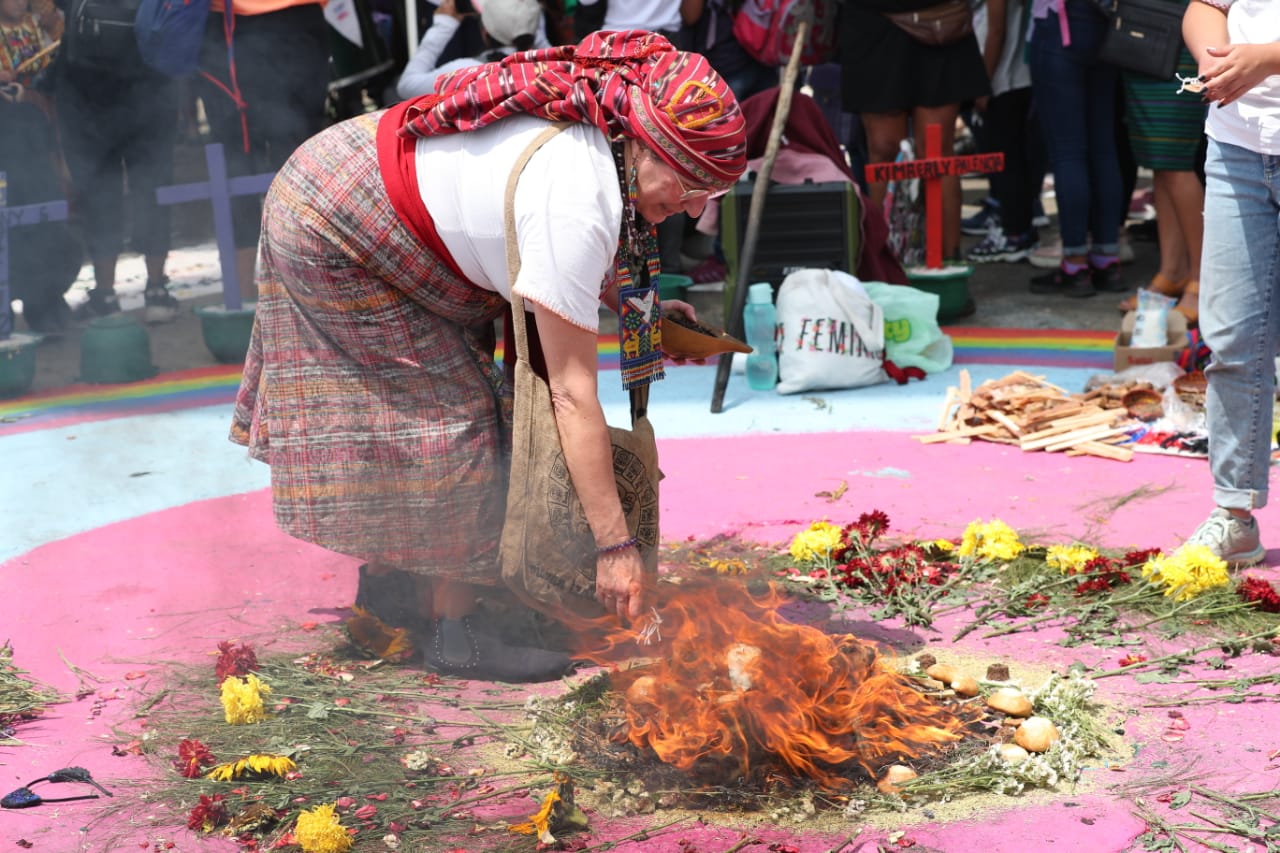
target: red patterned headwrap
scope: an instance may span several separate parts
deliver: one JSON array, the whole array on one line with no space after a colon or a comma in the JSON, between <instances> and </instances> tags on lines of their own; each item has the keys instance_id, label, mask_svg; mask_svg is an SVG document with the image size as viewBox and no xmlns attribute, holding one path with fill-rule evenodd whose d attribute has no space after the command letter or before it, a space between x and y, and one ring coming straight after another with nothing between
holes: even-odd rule
<instances>
[{"instance_id":1,"label":"red patterned headwrap","mask_svg":"<svg viewBox=\"0 0 1280 853\"><path fill-rule=\"evenodd\" d=\"M745 123L737 101L726 84L701 55L677 51L665 37L644 31L596 32L577 45L515 53L498 62L461 69L439 78L435 93L420 97L407 112L410 117L400 136L426 136L474 130L513 114L528 113L554 121L576 121L595 125L611 139L619 135L639 139L692 184L721 190L735 183L746 168Z\"/></svg>"}]
</instances>

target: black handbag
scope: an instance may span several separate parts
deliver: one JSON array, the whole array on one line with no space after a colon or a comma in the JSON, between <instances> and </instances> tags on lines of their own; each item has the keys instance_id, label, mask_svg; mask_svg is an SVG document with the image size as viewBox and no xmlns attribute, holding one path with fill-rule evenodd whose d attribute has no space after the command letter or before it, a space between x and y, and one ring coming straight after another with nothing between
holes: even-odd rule
<instances>
[{"instance_id":1,"label":"black handbag","mask_svg":"<svg viewBox=\"0 0 1280 853\"><path fill-rule=\"evenodd\" d=\"M1183 46L1182 30L1183 4L1159 0L1119 0L1113 20L1102 41L1098 59L1125 70L1157 78L1172 78Z\"/></svg>"}]
</instances>

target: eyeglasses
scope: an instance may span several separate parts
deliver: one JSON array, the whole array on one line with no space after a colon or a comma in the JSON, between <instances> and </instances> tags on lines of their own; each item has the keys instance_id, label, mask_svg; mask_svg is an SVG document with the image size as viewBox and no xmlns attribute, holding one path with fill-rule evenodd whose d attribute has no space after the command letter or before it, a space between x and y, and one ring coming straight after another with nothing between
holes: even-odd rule
<instances>
[{"instance_id":1,"label":"eyeglasses","mask_svg":"<svg viewBox=\"0 0 1280 853\"><path fill-rule=\"evenodd\" d=\"M672 173L681 192L678 199L681 203L685 203L697 200L710 200L719 198L727 193L728 189L716 189L700 187L690 187L685 184L678 171L673 168L659 158L648 148L642 148L642 153L654 159L660 164L666 166Z\"/></svg>"},{"instance_id":2,"label":"eyeglasses","mask_svg":"<svg viewBox=\"0 0 1280 853\"><path fill-rule=\"evenodd\" d=\"M91 785L110 798L114 795L93 779L89 771L80 767L68 767L56 771L46 776L29 783L0 798L0 808L9 809L24 809L51 802L65 802L78 800L99 798L98 794L94 793L68 797L52 798L45 798L31 790L30 786L43 782L79 782Z\"/></svg>"},{"instance_id":3,"label":"eyeglasses","mask_svg":"<svg viewBox=\"0 0 1280 853\"><path fill-rule=\"evenodd\" d=\"M728 192L727 188L722 189L700 188L690 188L686 186L678 173L673 168L672 172L676 179L677 184L681 190L679 201L683 203L696 200L707 200L718 199Z\"/></svg>"}]
</instances>

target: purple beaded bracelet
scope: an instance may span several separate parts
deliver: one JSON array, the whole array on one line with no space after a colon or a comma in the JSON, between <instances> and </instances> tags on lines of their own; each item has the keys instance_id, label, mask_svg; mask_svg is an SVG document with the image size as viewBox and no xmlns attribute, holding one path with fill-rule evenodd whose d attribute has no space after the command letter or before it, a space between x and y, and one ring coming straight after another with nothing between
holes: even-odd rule
<instances>
[{"instance_id":1,"label":"purple beaded bracelet","mask_svg":"<svg viewBox=\"0 0 1280 853\"><path fill-rule=\"evenodd\" d=\"M596 555L601 556L618 552L639 545L638 537L632 536L620 542L612 545L597 548Z\"/></svg>"}]
</instances>

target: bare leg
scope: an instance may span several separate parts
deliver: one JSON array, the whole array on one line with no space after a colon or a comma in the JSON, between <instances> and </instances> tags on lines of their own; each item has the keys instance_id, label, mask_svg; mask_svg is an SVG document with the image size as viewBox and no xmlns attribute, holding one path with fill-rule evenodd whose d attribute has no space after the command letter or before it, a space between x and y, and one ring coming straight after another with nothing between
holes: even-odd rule
<instances>
[{"instance_id":1,"label":"bare leg","mask_svg":"<svg viewBox=\"0 0 1280 853\"><path fill-rule=\"evenodd\" d=\"M1198 322L1199 279L1203 240L1203 229L1204 189L1197 175L1191 171L1180 170L1155 173L1157 178L1165 176L1182 243L1186 248L1188 281L1177 308L1191 322Z\"/></svg>"},{"instance_id":2,"label":"bare leg","mask_svg":"<svg viewBox=\"0 0 1280 853\"><path fill-rule=\"evenodd\" d=\"M1183 283L1188 277L1188 253L1173 196L1170 178L1174 173L1160 169L1154 173L1154 202L1160 254L1159 272L1168 282ZM1168 291L1160 291L1172 296L1181 294Z\"/></svg>"},{"instance_id":3,"label":"bare leg","mask_svg":"<svg viewBox=\"0 0 1280 853\"><path fill-rule=\"evenodd\" d=\"M104 296L114 292L116 274L117 256L98 256L91 259L94 272L95 290L100 291Z\"/></svg>"},{"instance_id":4,"label":"bare leg","mask_svg":"<svg viewBox=\"0 0 1280 853\"><path fill-rule=\"evenodd\" d=\"M861 119L866 137L869 163L893 162L898 153L901 140L907 137L908 130L907 115L904 111L893 113L863 113ZM869 203L876 209L882 209L888 186L883 182L874 182L869 184Z\"/></svg>"},{"instance_id":5,"label":"bare leg","mask_svg":"<svg viewBox=\"0 0 1280 853\"><path fill-rule=\"evenodd\" d=\"M437 618L457 620L472 613L476 608L477 591L475 587L469 584L452 581L436 580L430 584L431 591L433 615Z\"/></svg>"},{"instance_id":6,"label":"bare leg","mask_svg":"<svg viewBox=\"0 0 1280 853\"><path fill-rule=\"evenodd\" d=\"M236 270L242 299L248 301L256 301L257 297L256 272L256 263L257 247L241 248L236 250Z\"/></svg>"},{"instance_id":7,"label":"bare leg","mask_svg":"<svg viewBox=\"0 0 1280 853\"><path fill-rule=\"evenodd\" d=\"M167 253L163 254L149 255L144 256L148 284L163 282L165 278L165 265L167 258Z\"/></svg>"}]
</instances>

